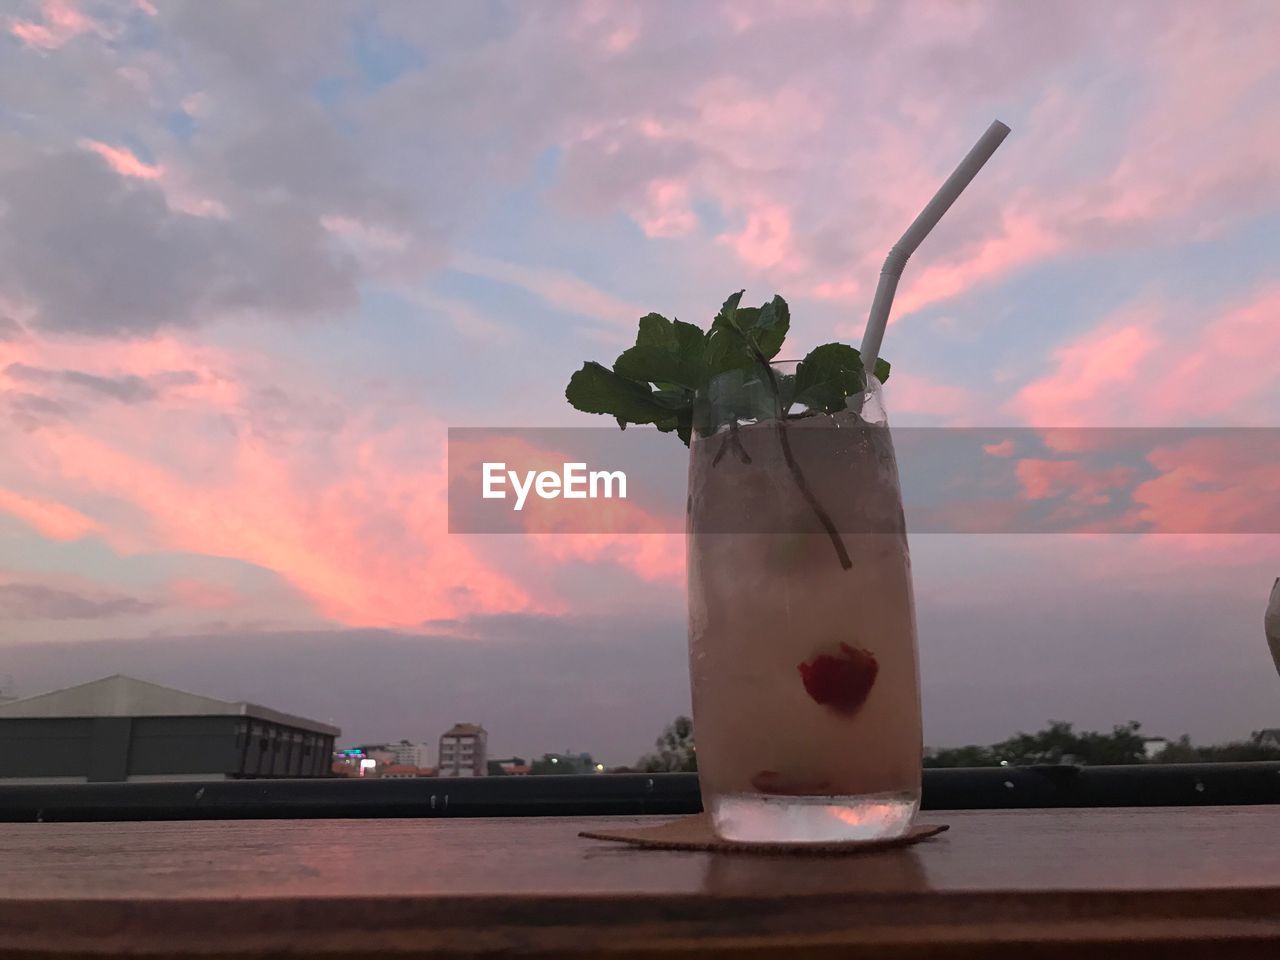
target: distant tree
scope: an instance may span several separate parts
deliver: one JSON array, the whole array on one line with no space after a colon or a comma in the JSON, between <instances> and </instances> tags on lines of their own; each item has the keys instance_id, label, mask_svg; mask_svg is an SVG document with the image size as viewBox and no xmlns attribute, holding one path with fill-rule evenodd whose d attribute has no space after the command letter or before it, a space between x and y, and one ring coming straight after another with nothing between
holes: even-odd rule
<instances>
[{"instance_id":1,"label":"distant tree","mask_svg":"<svg viewBox=\"0 0 1280 960\"><path fill-rule=\"evenodd\" d=\"M1169 743L1155 758L1155 762L1166 763L1211 762L1244 762L1280 760L1280 746L1275 745L1264 732L1254 732L1249 740L1217 745L1197 746L1192 745L1188 736L1184 735L1174 742Z\"/></svg>"},{"instance_id":2,"label":"distant tree","mask_svg":"<svg viewBox=\"0 0 1280 960\"><path fill-rule=\"evenodd\" d=\"M966 767L985 767L996 766L1000 763L990 748L977 745L969 745L964 747L933 749L927 750L924 756L923 766L927 768Z\"/></svg>"},{"instance_id":3,"label":"distant tree","mask_svg":"<svg viewBox=\"0 0 1280 960\"><path fill-rule=\"evenodd\" d=\"M1200 758L1200 749L1192 745L1189 736L1184 734L1175 741L1169 741L1166 745L1153 759L1156 763L1175 763L1198 762Z\"/></svg>"},{"instance_id":4,"label":"distant tree","mask_svg":"<svg viewBox=\"0 0 1280 960\"><path fill-rule=\"evenodd\" d=\"M1136 764L1146 762L1146 739L1138 722L1115 726L1110 733L1075 731L1071 723L1050 720L1048 727L1035 733L1020 733L990 747L974 745L925 751L924 767L979 767L1003 764L1017 765L1073 763L1084 765ZM1273 732L1257 731L1246 741L1206 746L1194 746L1186 734L1168 743L1152 760L1159 763L1218 762L1242 762L1280 760L1280 743Z\"/></svg>"},{"instance_id":5,"label":"distant tree","mask_svg":"<svg viewBox=\"0 0 1280 960\"><path fill-rule=\"evenodd\" d=\"M594 761L590 754L561 754L547 753L532 762L530 766L530 775L567 775L596 773Z\"/></svg>"},{"instance_id":6,"label":"distant tree","mask_svg":"<svg viewBox=\"0 0 1280 960\"><path fill-rule=\"evenodd\" d=\"M1147 738L1140 733L1140 724L1134 720L1127 724L1114 726L1111 734L1087 733L1080 735L1076 754L1077 762L1092 765L1107 765L1136 764L1146 761L1145 743Z\"/></svg>"},{"instance_id":7,"label":"distant tree","mask_svg":"<svg viewBox=\"0 0 1280 960\"><path fill-rule=\"evenodd\" d=\"M1047 728L1034 734L1020 733L1000 743L993 745L991 749L997 760L1012 765L1075 763L1086 765L1140 764L1145 758L1145 739L1140 733L1140 724L1136 722L1115 726L1110 734L1092 732L1076 733L1070 723L1051 720Z\"/></svg>"},{"instance_id":8,"label":"distant tree","mask_svg":"<svg viewBox=\"0 0 1280 960\"><path fill-rule=\"evenodd\" d=\"M678 717L664 729L663 733L655 742L656 752L642 756L636 765L641 772L693 772L697 770L696 750L693 735L693 724L690 718L682 715Z\"/></svg>"}]
</instances>

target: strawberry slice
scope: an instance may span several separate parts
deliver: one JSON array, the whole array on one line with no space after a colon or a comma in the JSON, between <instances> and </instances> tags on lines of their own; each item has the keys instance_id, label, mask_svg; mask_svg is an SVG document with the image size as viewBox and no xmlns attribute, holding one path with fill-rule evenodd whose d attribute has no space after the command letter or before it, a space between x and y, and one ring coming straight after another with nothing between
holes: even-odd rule
<instances>
[{"instance_id":1,"label":"strawberry slice","mask_svg":"<svg viewBox=\"0 0 1280 960\"><path fill-rule=\"evenodd\" d=\"M851 716L857 713L866 701L878 674L878 662L870 652L841 642L839 655L821 654L797 666L806 691L815 702L844 715Z\"/></svg>"}]
</instances>

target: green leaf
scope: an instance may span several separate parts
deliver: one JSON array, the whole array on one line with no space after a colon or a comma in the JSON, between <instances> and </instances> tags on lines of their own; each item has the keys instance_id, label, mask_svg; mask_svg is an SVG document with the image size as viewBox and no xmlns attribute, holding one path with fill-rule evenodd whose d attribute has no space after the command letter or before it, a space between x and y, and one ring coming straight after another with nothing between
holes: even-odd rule
<instances>
[{"instance_id":1,"label":"green leaf","mask_svg":"<svg viewBox=\"0 0 1280 960\"><path fill-rule=\"evenodd\" d=\"M719 313L716 319L723 319L729 322L733 320L745 290L741 290L736 293L731 295L725 300Z\"/></svg>"},{"instance_id":2,"label":"green leaf","mask_svg":"<svg viewBox=\"0 0 1280 960\"><path fill-rule=\"evenodd\" d=\"M670 408L657 400L649 386L626 378L595 362L587 362L571 378L565 394L571 405L583 412L610 415L618 419L620 425L653 423L661 428L666 423L668 430L675 426L677 418Z\"/></svg>"},{"instance_id":3,"label":"green leaf","mask_svg":"<svg viewBox=\"0 0 1280 960\"><path fill-rule=\"evenodd\" d=\"M759 308L756 325L753 332L758 346L766 358L772 359L777 356L789 331L789 307L780 296L775 295L773 299Z\"/></svg>"},{"instance_id":4,"label":"green leaf","mask_svg":"<svg viewBox=\"0 0 1280 960\"><path fill-rule=\"evenodd\" d=\"M694 391L705 381L705 340L702 331L694 325L678 321L669 321L657 314L650 314L641 319L636 345L623 352L614 364L614 372L635 381L676 385Z\"/></svg>"},{"instance_id":5,"label":"green leaf","mask_svg":"<svg viewBox=\"0 0 1280 960\"><path fill-rule=\"evenodd\" d=\"M704 376L709 380L728 371L750 366L754 361L746 340L726 322L721 322L718 317L706 337L704 351Z\"/></svg>"},{"instance_id":6,"label":"green leaf","mask_svg":"<svg viewBox=\"0 0 1280 960\"><path fill-rule=\"evenodd\" d=\"M846 408L846 397L860 393L865 387L865 375L860 351L846 344L828 343L815 348L797 365L794 402L803 404L809 408L827 413L834 413Z\"/></svg>"},{"instance_id":7,"label":"green leaf","mask_svg":"<svg viewBox=\"0 0 1280 960\"><path fill-rule=\"evenodd\" d=\"M767 360L773 359L779 352L789 330L789 309L785 301L779 295L760 307L741 307L736 305L741 296L741 292L728 299L725 306L713 321L712 336L721 331L738 336L747 344L747 354L754 357L756 350ZM733 309L728 308L732 302Z\"/></svg>"},{"instance_id":8,"label":"green leaf","mask_svg":"<svg viewBox=\"0 0 1280 960\"><path fill-rule=\"evenodd\" d=\"M846 399L866 388L860 353L846 344L832 343L815 348L799 365L794 376L770 368L767 362L778 355L790 329L788 303L778 295L759 307L741 307L742 290L727 297L706 334L697 326L651 313L640 319L635 345L620 354L612 369L591 361L573 374L565 397L577 410L612 416L624 430L630 424L651 424L663 432L676 432L687 445L693 428L695 397L700 401L698 431L709 434L725 423L769 419L785 412L796 402L814 411L832 413L847 408ZM888 380L890 365L882 359L874 367L879 381ZM705 422L712 413L718 422Z\"/></svg>"}]
</instances>

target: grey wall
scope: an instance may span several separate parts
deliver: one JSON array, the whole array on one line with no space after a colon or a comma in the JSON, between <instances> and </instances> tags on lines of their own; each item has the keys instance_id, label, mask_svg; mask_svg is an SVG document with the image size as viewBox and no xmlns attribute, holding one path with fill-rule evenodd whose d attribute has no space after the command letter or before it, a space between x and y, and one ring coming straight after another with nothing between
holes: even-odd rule
<instances>
[{"instance_id":1,"label":"grey wall","mask_svg":"<svg viewBox=\"0 0 1280 960\"><path fill-rule=\"evenodd\" d=\"M190 717L0 718L0 779L82 778L94 782L122 781L132 777L148 778L209 776L214 777L313 777L329 775L334 738L255 719L235 716Z\"/></svg>"}]
</instances>

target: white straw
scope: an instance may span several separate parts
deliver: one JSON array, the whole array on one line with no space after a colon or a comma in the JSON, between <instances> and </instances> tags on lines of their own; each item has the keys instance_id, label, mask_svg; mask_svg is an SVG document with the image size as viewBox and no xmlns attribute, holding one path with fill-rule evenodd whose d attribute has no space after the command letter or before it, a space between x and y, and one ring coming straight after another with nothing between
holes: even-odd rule
<instances>
[{"instance_id":1,"label":"white straw","mask_svg":"<svg viewBox=\"0 0 1280 960\"><path fill-rule=\"evenodd\" d=\"M860 351L867 371L872 371L879 353L898 282L907 260L988 160L1010 131L1009 127L996 119L990 126L908 228L886 257L872 305Z\"/></svg>"}]
</instances>

